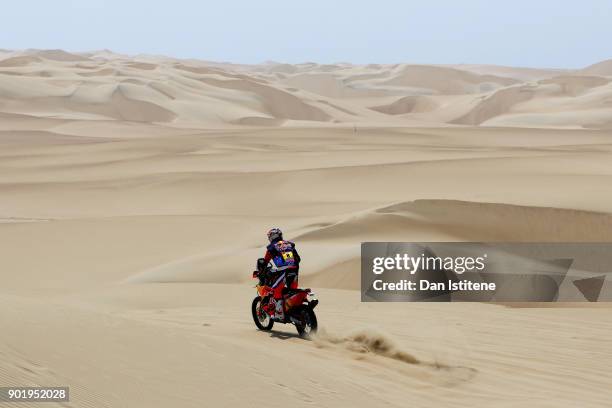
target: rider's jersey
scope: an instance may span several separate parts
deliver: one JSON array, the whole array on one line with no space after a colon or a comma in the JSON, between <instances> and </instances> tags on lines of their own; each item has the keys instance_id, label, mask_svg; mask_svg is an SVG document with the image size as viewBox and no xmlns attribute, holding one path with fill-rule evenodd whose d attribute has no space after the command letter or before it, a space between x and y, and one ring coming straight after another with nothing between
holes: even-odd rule
<instances>
[{"instance_id":1,"label":"rider's jersey","mask_svg":"<svg viewBox=\"0 0 612 408\"><path fill-rule=\"evenodd\" d=\"M295 248L295 244L289 241L279 240L268 245L266 254L264 259L266 263L272 262L273 268L277 271L290 270L288 269L297 270L299 266L300 258Z\"/></svg>"}]
</instances>

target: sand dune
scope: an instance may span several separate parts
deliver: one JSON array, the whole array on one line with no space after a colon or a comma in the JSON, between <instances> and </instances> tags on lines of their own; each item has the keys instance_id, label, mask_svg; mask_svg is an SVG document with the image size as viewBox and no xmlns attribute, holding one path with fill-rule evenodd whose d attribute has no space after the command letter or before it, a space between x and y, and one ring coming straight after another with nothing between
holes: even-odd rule
<instances>
[{"instance_id":1,"label":"sand dune","mask_svg":"<svg viewBox=\"0 0 612 408\"><path fill-rule=\"evenodd\" d=\"M53 50L30 50L26 51L26 55L27 54L35 55L42 58L53 61L67 62L84 61L89 59L85 56L79 55L67 52L59 49Z\"/></svg>"},{"instance_id":2,"label":"sand dune","mask_svg":"<svg viewBox=\"0 0 612 408\"><path fill-rule=\"evenodd\" d=\"M398 242L414 240L413 234L418 231L434 232L446 241L527 242L604 242L610 239L609 232L612 228L612 216L601 213L561 209L519 206L514 205L443 200L418 200L413 202L402 203L349 217L343 220L300 235L295 239L308 245L312 242L321 247L345 244L347 246L356 238L361 241L387 241ZM304 276L304 280L313 286L352 289L359 289L359 251L354 249L352 254L345 250L347 258L330 265L324 265L321 270Z\"/></svg>"},{"instance_id":3,"label":"sand dune","mask_svg":"<svg viewBox=\"0 0 612 408\"><path fill-rule=\"evenodd\" d=\"M609 102L612 97L612 90L609 79L600 77L580 76L562 76L540 81L536 84L515 86L501 89L490 95L480 98L476 105L464 115L452 121L451 123L475 125L531 127L563 127L608 128L610 119Z\"/></svg>"},{"instance_id":4,"label":"sand dune","mask_svg":"<svg viewBox=\"0 0 612 408\"><path fill-rule=\"evenodd\" d=\"M565 96L576 97L595 88L601 87L607 85L610 81L610 79L601 77L591 76L560 76L545 80L540 81L540 84L546 85L547 84L554 84L560 86L559 94Z\"/></svg>"},{"instance_id":5,"label":"sand dune","mask_svg":"<svg viewBox=\"0 0 612 408\"><path fill-rule=\"evenodd\" d=\"M369 108L379 112L391 115L397 115L418 112L430 112L438 108L434 101L426 96L406 96L408 97L403 97L387 105L376 106Z\"/></svg>"},{"instance_id":6,"label":"sand dune","mask_svg":"<svg viewBox=\"0 0 612 408\"><path fill-rule=\"evenodd\" d=\"M523 82L540 80L566 74L571 74L572 70L554 69L531 68L523 67L513 67L492 65L480 64L462 64L451 66L457 69L471 72L482 75L491 75L511 78Z\"/></svg>"},{"instance_id":7,"label":"sand dune","mask_svg":"<svg viewBox=\"0 0 612 408\"><path fill-rule=\"evenodd\" d=\"M580 71L581 74L591 75L606 76L612 76L612 59L596 63L585 68Z\"/></svg>"},{"instance_id":8,"label":"sand dune","mask_svg":"<svg viewBox=\"0 0 612 408\"><path fill-rule=\"evenodd\" d=\"M489 242L523 242L531 239L544 242L591 241L599 242L607 240L609 231L612 227L612 218L609 214L573 210L522 206L492 203L481 203L447 200L418 200L413 202L401 203L349 218L343 221L298 236L301 240L310 241L349 239L360 233L365 235L364 239L376 241L377 235L394 236L396 230L400 235L396 238L402 238L401 232L424 227L437 229L439 233L454 237L461 241L485 240ZM564 225L563 230L559 231L558 225Z\"/></svg>"},{"instance_id":9,"label":"sand dune","mask_svg":"<svg viewBox=\"0 0 612 408\"><path fill-rule=\"evenodd\" d=\"M607 306L576 305L511 307L489 304L361 304L359 252L362 241L610 241L612 227L610 77L598 72L515 69L506 67L265 63L249 66L150 56L129 57L104 50L81 54L31 50L0 52L0 279L0 382L4 385L70 385L73 407L201 407L204 394L207 405L234 406L263 401L269 406L442 407L603 407L609 404L612 317ZM254 292L250 276L256 258L263 255L266 229L279 225L302 253L301 282L318 292L321 335L310 342L296 337L292 327L276 327L270 334L256 331L248 311Z\"/></svg>"},{"instance_id":10,"label":"sand dune","mask_svg":"<svg viewBox=\"0 0 612 408\"><path fill-rule=\"evenodd\" d=\"M0 67L16 67L25 66L43 61L38 57L26 56L16 56L14 57L10 57L0 60Z\"/></svg>"},{"instance_id":11,"label":"sand dune","mask_svg":"<svg viewBox=\"0 0 612 408\"><path fill-rule=\"evenodd\" d=\"M508 113L515 105L528 100L534 96L534 89L530 86L517 86L503 89L481 99L479 103L465 115L453 121L452 123L472 125L479 125L488 120Z\"/></svg>"},{"instance_id":12,"label":"sand dune","mask_svg":"<svg viewBox=\"0 0 612 408\"><path fill-rule=\"evenodd\" d=\"M463 94L487 92L502 86L513 85L516 81L507 78L497 77L490 75L479 75L464 71L449 68L430 66L407 65L401 67L395 72L391 78L381 81L385 85L399 86L418 89L423 88L434 91L441 94Z\"/></svg>"},{"instance_id":13,"label":"sand dune","mask_svg":"<svg viewBox=\"0 0 612 408\"><path fill-rule=\"evenodd\" d=\"M171 122L177 127L204 126L219 128L230 126L287 126L298 125L319 126L333 123L349 125L356 123L379 126L438 126L442 124L492 126L575 128L609 128L611 115L608 61L574 71L503 67L487 65L436 66L432 65L376 64L365 65L304 63L294 65L271 62L260 65L239 65L141 55L134 57L117 54L107 50L78 54L57 50L27 50L0 54L0 112L28 113L36 116L99 119L151 121L151 115L160 115L160 121ZM115 108L107 107L108 101L97 101L79 114L69 99L44 100L58 96L71 97L89 93L99 95L101 89L118 89L119 100L128 89L130 102L110 102ZM135 114L134 106L146 113ZM40 78L39 82L30 82L31 77Z\"/></svg>"}]
</instances>

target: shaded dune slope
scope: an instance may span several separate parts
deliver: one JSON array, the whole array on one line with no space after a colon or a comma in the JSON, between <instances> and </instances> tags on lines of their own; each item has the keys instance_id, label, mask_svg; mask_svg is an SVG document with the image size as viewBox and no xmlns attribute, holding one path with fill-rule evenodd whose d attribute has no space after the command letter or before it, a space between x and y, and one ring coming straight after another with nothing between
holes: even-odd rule
<instances>
[{"instance_id":1,"label":"shaded dune slope","mask_svg":"<svg viewBox=\"0 0 612 408\"><path fill-rule=\"evenodd\" d=\"M598 242L610 240L609 232L612 228L612 215L586 211L541 207L448 200L427 200L405 202L351 215L323 225L303 225L304 232L291 239L298 242L305 260L302 270L302 280L305 285L343 289L359 289L359 254L354 242L375 241L421 241L430 235L434 241L444 236L449 241L525 242L536 241L559 242ZM159 282L211 282L221 283L242 282L246 280L244 271L237 271L226 263L228 251L194 254L141 272L126 281L136 283ZM257 247L234 248L230 251L233 257L243 260L246 264L261 255L262 248ZM317 256L321 248L336 255L324 258Z\"/></svg>"}]
</instances>

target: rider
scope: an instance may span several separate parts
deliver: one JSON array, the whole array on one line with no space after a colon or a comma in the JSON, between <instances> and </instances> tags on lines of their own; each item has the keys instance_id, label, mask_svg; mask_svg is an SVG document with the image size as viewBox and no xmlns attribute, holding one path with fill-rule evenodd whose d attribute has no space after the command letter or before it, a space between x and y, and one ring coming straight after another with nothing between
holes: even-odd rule
<instances>
[{"instance_id":1,"label":"rider","mask_svg":"<svg viewBox=\"0 0 612 408\"><path fill-rule=\"evenodd\" d=\"M267 236L270 243L267 247L266 253L264 259L264 266L271 262L274 271L278 274L272 286L274 290L273 294L276 305L275 317L279 320L284 320L284 316L283 301L282 297L283 293L283 288L293 289L297 289L297 280L299 269L300 257L293 242L283 240L282 231L278 228L273 228L268 231ZM285 286L280 284L284 282Z\"/></svg>"}]
</instances>

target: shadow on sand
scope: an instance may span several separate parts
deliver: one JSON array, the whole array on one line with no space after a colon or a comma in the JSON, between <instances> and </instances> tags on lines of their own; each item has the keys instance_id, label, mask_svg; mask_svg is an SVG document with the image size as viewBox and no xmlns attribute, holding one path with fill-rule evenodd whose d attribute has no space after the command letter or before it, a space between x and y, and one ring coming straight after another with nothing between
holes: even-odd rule
<instances>
[{"instance_id":1,"label":"shadow on sand","mask_svg":"<svg viewBox=\"0 0 612 408\"><path fill-rule=\"evenodd\" d=\"M311 340L309 339L298 336L300 334L289 332L274 330L274 329L267 332L269 333L271 338L277 338L282 340L286 340L294 338L304 340ZM266 331L259 330L259 331L264 332Z\"/></svg>"}]
</instances>

